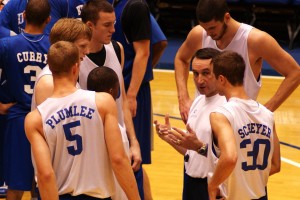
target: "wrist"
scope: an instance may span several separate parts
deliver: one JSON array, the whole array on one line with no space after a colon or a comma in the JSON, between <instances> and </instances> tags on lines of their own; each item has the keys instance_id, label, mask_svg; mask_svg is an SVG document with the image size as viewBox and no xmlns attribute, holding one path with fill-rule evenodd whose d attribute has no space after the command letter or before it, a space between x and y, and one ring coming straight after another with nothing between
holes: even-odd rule
<instances>
[{"instance_id":1,"label":"wrist","mask_svg":"<svg viewBox=\"0 0 300 200\"><path fill-rule=\"evenodd\" d=\"M203 143L197 148L196 152L197 150L197 153L206 157L207 155L208 148L208 144L207 143Z\"/></svg>"}]
</instances>

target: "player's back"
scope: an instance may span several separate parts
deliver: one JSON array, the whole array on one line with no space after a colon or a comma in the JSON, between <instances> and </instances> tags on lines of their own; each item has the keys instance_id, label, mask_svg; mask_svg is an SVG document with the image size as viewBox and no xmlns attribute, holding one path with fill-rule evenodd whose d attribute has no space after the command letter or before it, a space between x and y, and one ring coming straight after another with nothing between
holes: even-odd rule
<instances>
[{"instance_id":1,"label":"player's back","mask_svg":"<svg viewBox=\"0 0 300 200\"><path fill-rule=\"evenodd\" d=\"M257 199L266 195L265 191L271 167L271 161L273 153L273 130L274 122L273 113L257 102L252 100L244 100L236 98L231 98L228 103L218 110L225 115L229 120L234 131L237 146L238 156L238 160L234 170L225 183L227 186L228 198L235 200L242 200Z\"/></svg>"},{"instance_id":2,"label":"player's back","mask_svg":"<svg viewBox=\"0 0 300 200\"><path fill-rule=\"evenodd\" d=\"M18 103L10 109L9 115L13 115L17 113L26 113L30 111L31 99L36 78L45 66L47 63L47 53L50 46L48 35L41 34L33 35L25 33L18 34L20 35L5 38L0 41L0 54L1 52L0 60L2 64L3 71L5 71L7 82L7 87L9 91L10 99L14 102Z\"/></svg>"},{"instance_id":3,"label":"player's back","mask_svg":"<svg viewBox=\"0 0 300 200\"><path fill-rule=\"evenodd\" d=\"M105 198L111 196L113 186L112 171L105 142L102 120L97 108L95 101L95 92L78 89L77 91L70 95L59 98L49 98L37 107L42 117L45 137L50 149L52 163L57 179L59 194L69 193L73 195L84 194L100 198ZM102 194L96 196L94 194Z\"/></svg>"}]
</instances>

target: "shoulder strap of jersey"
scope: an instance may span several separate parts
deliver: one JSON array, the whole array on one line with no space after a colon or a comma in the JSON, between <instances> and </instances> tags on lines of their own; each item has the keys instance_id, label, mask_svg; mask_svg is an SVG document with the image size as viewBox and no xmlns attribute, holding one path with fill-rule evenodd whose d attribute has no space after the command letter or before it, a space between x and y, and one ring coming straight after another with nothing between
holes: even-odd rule
<instances>
[{"instance_id":1,"label":"shoulder strap of jersey","mask_svg":"<svg viewBox=\"0 0 300 200\"><path fill-rule=\"evenodd\" d=\"M120 64L121 62L121 50L119 44L118 45L117 41L113 40L111 40L113 47L118 58L119 62Z\"/></svg>"}]
</instances>

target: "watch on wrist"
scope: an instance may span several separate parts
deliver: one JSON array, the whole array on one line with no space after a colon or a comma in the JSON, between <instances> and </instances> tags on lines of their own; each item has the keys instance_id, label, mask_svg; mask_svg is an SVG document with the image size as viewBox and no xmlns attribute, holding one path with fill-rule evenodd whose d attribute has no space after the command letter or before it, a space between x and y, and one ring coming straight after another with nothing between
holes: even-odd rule
<instances>
[{"instance_id":1,"label":"watch on wrist","mask_svg":"<svg viewBox=\"0 0 300 200\"><path fill-rule=\"evenodd\" d=\"M203 144L200 148L197 149L197 153L202 155L205 156L207 155L207 152L208 144L204 143Z\"/></svg>"}]
</instances>

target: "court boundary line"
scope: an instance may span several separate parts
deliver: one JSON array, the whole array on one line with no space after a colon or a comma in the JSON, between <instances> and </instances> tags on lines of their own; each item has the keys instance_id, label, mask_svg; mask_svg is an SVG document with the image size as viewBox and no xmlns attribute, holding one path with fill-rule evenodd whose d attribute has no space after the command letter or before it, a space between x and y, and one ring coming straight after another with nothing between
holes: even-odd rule
<instances>
[{"instance_id":1,"label":"court boundary line","mask_svg":"<svg viewBox=\"0 0 300 200\"><path fill-rule=\"evenodd\" d=\"M165 70L167 69L153 69L154 72L158 72L169 73L175 73L175 70L171 69ZM263 78L272 79L282 79L283 81L284 77L283 76L279 76L273 75L275 76L266 75L262 75ZM188 72L191 74L193 74L193 72L191 71Z\"/></svg>"}]
</instances>

